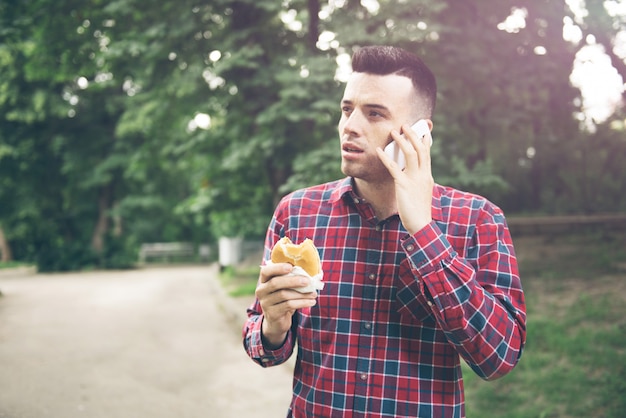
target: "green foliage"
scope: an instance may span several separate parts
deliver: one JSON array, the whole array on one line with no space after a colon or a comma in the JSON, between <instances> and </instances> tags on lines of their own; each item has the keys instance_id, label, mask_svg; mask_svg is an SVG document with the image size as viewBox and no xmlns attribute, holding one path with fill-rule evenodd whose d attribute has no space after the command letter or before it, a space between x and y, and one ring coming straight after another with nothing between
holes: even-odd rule
<instances>
[{"instance_id":1,"label":"green foliage","mask_svg":"<svg viewBox=\"0 0 626 418\"><path fill-rule=\"evenodd\" d=\"M339 166L339 156L337 155L338 139L333 139L322 144L318 149L314 150L307 154L299 155L294 161L294 172L287 181L279 190L285 194L294 190L315 184L318 184L342 177Z\"/></svg>"},{"instance_id":2,"label":"green foliage","mask_svg":"<svg viewBox=\"0 0 626 418\"><path fill-rule=\"evenodd\" d=\"M80 270L90 266L95 266L97 262L97 255L88 247L84 247L81 243L72 241L66 241L62 239L53 239L40 243L37 247L36 260L37 270L42 273L47 272Z\"/></svg>"},{"instance_id":3,"label":"green foliage","mask_svg":"<svg viewBox=\"0 0 626 418\"><path fill-rule=\"evenodd\" d=\"M591 132L583 130L575 116L581 113L580 93L568 81L576 52L583 46L562 40L563 18L573 16L563 1L500 0L452 2L411 1L345 2L343 6L309 0L288 1L218 0L201 4L190 0L168 1L39 0L0 3L0 218L16 259L39 260L49 268L79 268L84 265L108 266L106 252L116 227L124 242L175 241L208 242L225 233L261 237L277 200L288 191L340 177L336 126L342 88L335 76L338 62L358 46L385 42L414 50L429 63L439 78L439 102L435 117L433 158L436 181L485 194L508 211L562 213L626 210L626 200L621 192L626 152L623 117L620 113ZM580 28L608 46L624 26L623 17L611 15L597 2L588 4L589 14ZM497 28L517 7L526 10L525 26L511 33ZM56 261L60 247L74 253L73 260ZM211 125L197 126L195 116L209 115ZM538 45L548 51L543 55L533 52ZM626 75L626 70L614 59L617 70Z\"/></svg>"},{"instance_id":4,"label":"green foliage","mask_svg":"<svg viewBox=\"0 0 626 418\"><path fill-rule=\"evenodd\" d=\"M436 177L439 183L451 185L458 188L466 190L472 190L477 193L485 195L491 195L501 191L507 190L509 186L502 177L494 173L494 163L490 160L486 160L478 161L471 169L466 166L466 162L458 156L453 155L448 162L446 172L448 173ZM434 169L435 175L438 170Z\"/></svg>"},{"instance_id":5,"label":"green foliage","mask_svg":"<svg viewBox=\"0 0 626 418\"><path fill-rule=\"evenodd\" d=\"M126 269L133 268L137 262L139 254L139 246L132 237L128 238L112 236L107 236L106 245L99 261L99 266L111 269Z\"/></svg>"}]
</instances>

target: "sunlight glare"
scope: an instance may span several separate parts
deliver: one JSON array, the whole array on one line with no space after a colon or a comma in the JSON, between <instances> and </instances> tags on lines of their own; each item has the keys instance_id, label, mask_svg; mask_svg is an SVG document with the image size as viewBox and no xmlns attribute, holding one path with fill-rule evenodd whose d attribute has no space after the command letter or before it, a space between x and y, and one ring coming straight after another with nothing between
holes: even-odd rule
<instances>
[{"instance_id":1,"label":"sunlight glare","mask_svg":"<svg viewBox=\"0 0 626 418\"><path fill-rule=\"evenodd\" d=\"M337 68L335 74L335 80L343 83L347 82L349 77L352 72L351 67L351 57L348 53L343 53L339 54L336 58Z\"/></svg>"},{"instance_id":2,"label":"sunlight glare","mask_svg":"<svg viewBox=\"0 0 626 418\"><path fill-rule=\"evenodd\" d=\"M199 113L195 115L194 119L193 119L196 124L198 128L205 130L209 129L211 125L211 119L210 115L203 113Z\"/></svg>"},{"instance_id":3,"label":"sunlight glare","mask_svg":"<svg viewBox=\"0 0 626 418\"><path fill-rule=\"evenodd\" d=\"M215 62L219 61L219 60L222 56L221 52L218 50L214 50L210 52L208 57L210 61L215 63Z\"/></svg>"},{"instance_id":4,"label":"sunlight glare","mask_svg":"<svg viewBox=\"0 0 626 418\"><path fill-rule=\"evenodd\" d=\"M580 89L583 100L582 108L584 113L596 123L600 123L608 119L614 112L621 102L624 89L624 82L620 74L611 64L610 58L604 51L602 46L595 44L590 44L585 46L577 53L572 73L570 79L573 85Z\"/></svg>"},{"instance_id":5,"label":"sunlight glare","mask_svg":"<svg viewBox=\"0 0 626 418\"><path fill-rule=\"evenodd\" d=\"M76 82L78 87L83 90L87 88L89 84L89 82L87 79L87 78L81 76L81 77L78 78Z\"/></svg>"},{"instance_id":6,"label":"sunlight glare","mask_svg":"<svg viewBox=\"0 0 626 418\"><path fill-rule=\"evenodd\" d=\"M510 15L502 22L497 25L498 30L503 30L509 33L518 33L522 29L526 27L526 19L528 16L528 11L524 8L513 8Z\"/></svg>"},{"instance_id":7,"label":"sunlight glare","mask_svg":"<svg viewBox=\"0 0 626 418\"><path fill-rule=\"evenodd\" d=\"M375 15L377 14L380 8L380 3L376 0L361 0L361 5L365 8L367 9L370 14Z\"/></svg>"},{"instance_id":8,"label":"sunlight glare","mask_svg":"<svg viewBox=\"0 0 626 418\"><path fill-rule=\"evenodd\" d=\"M319 36L316 44L317 48L323 51L327 51L332 48L336 48L339 44L335 39L336 34L332 32L328 31L323 31Z\"/></svg>"}]
</instances>

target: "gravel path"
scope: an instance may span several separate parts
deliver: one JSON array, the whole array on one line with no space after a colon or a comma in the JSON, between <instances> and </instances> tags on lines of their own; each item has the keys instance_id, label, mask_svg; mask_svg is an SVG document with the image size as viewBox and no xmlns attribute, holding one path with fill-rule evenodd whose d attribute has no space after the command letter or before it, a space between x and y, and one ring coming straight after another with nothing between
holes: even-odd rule
<instances>
[{"instance_id":1,"label":"gravel path","mask_svg":"<svg viewBox=\"0 0 626 418\"><path fill-rule=\"evenodd\" d=\"M123 271L87 272L63 274L0 274L0 418L86 417L93 418L118 418L281 417L285 415L291 392L291 365L265 369L254 364L245 354L241 344L240 329L248 301L227 299L217 282L215 266L175 266Z\"/></svg>"}]
</instances>

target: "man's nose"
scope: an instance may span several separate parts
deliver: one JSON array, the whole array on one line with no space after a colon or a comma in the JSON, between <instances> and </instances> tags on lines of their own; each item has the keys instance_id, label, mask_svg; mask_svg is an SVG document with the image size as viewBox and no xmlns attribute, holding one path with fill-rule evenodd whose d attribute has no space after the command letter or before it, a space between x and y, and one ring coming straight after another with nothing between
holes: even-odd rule
<instances>
[{"instance_id":1,"label":"man's nose","mask_svg":"<svg viewBox=\"0 0 626 418\"><path fill-rule=\"evenodd\" d=\"M357 136L361 134L364 119L363 114L355 110L346 118L343 127L343 133L352 136L357 135Z\"/></svg>"}]
</instances>

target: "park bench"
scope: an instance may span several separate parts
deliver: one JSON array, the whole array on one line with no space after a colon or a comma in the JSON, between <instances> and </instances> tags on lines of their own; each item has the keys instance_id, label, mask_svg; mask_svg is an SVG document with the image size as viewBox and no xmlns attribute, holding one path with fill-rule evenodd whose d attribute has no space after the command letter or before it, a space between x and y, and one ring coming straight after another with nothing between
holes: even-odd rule
<instances>
[{"instance_id":1,"label":"park bench","mask_svg":"<svg viewBox=\"0 0 626 418\"><path fill-rule=\"evenodd\" d=\"M167 260L174 257L178 258L187 257L193 257L195 253L194 245L192 243L178 242L169 242L165 243L145 243L140 246L139 259L140 263L145 263L148 258L159 258Z\"/></svg>"}]
</instances>

